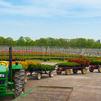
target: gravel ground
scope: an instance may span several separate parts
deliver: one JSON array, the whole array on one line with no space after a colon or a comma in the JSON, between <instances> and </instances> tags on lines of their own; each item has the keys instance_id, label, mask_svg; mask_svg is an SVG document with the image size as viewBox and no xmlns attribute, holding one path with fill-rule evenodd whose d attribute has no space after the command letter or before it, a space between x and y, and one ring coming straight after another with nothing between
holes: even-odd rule
<instances>
[{"instance_id":1,"label":"gravel ground","mask_svg":"<svg viewBox=\"0 0 101 101\"><path fill-rule=\"evenodd\" d=\"M72 88L68 88L64 87L66 88L60 87L55 88L53 87L39 87L35 88L31 93L30 91L30 94L22 98L22 97L17 98L16 100L19 101L29 101L27 100L34 101L68 101L71 93L72 92Z\"/></svg>"},{"instance_id":2,"label":"gravel ground","mask_svg":"<svg viewBox=\"0 0 101 101\"><path fill-rule=\"evenodd\" d=\"M28 81L26 85L26 92L21 98L20 96L20 100L19 99L19 98L14 101L27 101L29 100L30 101L101 101L101 73L97 73L96 71L93 73L89 73L88 71L88 74L84 75L80 74L74 75L58 75L60 76L56 75L56 76L52 78L48 78L47 76L44 76L43 79L39 80L35 80L34 78ZM58 90L54 88L55 89L51 88L43 88L45 89L41 88L40 90L40 88L36 88L38 86L49 86L53 87L51 86L64 87L69 87L73 88L73 92L71 89L58 89ZM45 100L39 99L38 99L39 95ZM12 101L7 99L5 100L0 100L1 101ZM60 97L60 98L61 99L57 99L53 100L53 98L59 98ZM46 98L45 94L49 94L48 95ZM66 100L66 98L68 98L69 96L69 100ZM61 98L60 95L62 96ZM35 91L34 89L35 88ZM65 99L62 99L63 98Z\"/></svg>"}]
</instances>

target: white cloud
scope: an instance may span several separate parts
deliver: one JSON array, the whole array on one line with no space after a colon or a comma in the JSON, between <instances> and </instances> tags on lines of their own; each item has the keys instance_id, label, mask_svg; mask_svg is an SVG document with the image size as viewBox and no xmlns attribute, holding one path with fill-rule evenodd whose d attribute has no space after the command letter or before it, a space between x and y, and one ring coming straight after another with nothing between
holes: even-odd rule
<instances>
[{"instance_id":1,"label":"white cloud","mask_svg":"<svg viewBox=\"0 0 101 101\"><path fill-rule=\"evenodd\" d=\"M41 16L45 17L50 16L77 16L81 17L82 15L82 17L87 16L99 16L101 15L100 12L101 14L101 9L100 4L101 6L101 1L99 0L52 0L54 1L50 0L24 0L22 1L28 3L28 5L14 5L10 2L2 0L0 0L0 15L6 15L4 14L8 15L6 14L12 15L16 15L14 14L25 16ZM79 9L74 6L78 6L82 7L80 8ZM83 12L82 10L83 7ZM81 12L80 10L81 8ZM72 9L73 8L75 9Z\"/></svg>"},{"instance_id":2,"label":"white cloud","mask_svg":"<svg viewBox=\"0 0 101 101\"><path fill-rule=\"evenodd\" d=\"M35 3L34 1L32 5L14 5L8 2L4 2L3 0L1 1L0 2L0 15L15 14L27 16L45 16L60 15L64 13L64 11L60 9L58 9L56 8L48 5L47 7L43 7L42 5L40 6L38 6L38 3L40 5L40 3L35 1ZM36 7L35 4L37 4L37 5Z\"/></svg>"}]
</instances>

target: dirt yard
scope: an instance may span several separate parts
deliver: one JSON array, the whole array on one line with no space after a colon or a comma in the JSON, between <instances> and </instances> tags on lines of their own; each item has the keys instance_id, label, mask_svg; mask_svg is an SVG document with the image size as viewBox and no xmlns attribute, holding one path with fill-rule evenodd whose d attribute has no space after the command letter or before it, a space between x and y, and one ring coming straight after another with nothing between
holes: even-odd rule
<instances>
[{"instance_id":1,"label":"dirt yard","mask_svg":"<svg viewBox=\"0 0 101 101\"><path fill-rule=\"evenodd\" d=\"M44 76L42 80L35 80L34 78L28 81L26 85L26 93L24 94L20 97L14 100L15 101L101 101L101 73L93 72L95 73L91 73L87 72L89 73L85 75L80 74L74 75L56 75L52 78L48 78L47 76ZM8 99L4 99L6 100L0 100L1 101L8 101ZM43 87L39 87L37 86L45 86ZM11 101L10 99L9 101ZM56 87L58 88L55 88Z\"/></svg>"}]
</instances>

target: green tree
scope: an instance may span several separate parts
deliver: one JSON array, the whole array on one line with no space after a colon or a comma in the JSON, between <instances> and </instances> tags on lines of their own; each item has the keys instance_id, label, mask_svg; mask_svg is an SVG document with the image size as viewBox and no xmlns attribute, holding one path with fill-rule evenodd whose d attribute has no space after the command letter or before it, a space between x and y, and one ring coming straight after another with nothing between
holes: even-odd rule
<instances>
[{"instance_id":1,"label":"green tree","mask_svg":"<svg viewBox=\"0 0 101 101\"><path fill-rule=\"evenodd\" d=\"M22 36L16 41L16 45L21 46L25 46L26 44L25 38Z\"/></svg>"},{"instance_id":2,"label":"green tree","mask_svg":"<svg viewBox=\"0 0 101 101\"><path fill-rule=\"evenodd\" d=\"M25 37L24 40L25 38L25 43L28 47L29 45L32 46L34 45L34 41L29 37Z\"/></svg>"},{"instance_id":3,"label":"green tree","mask_svg":"<svg viewBox=\"0 0 101 101\"><path fill-rule=\"evenodd\" d=\"M12 39L14 38L8 37L5 39L5 43L8 45L15 45L15 41Z\"/></svg>"}]
</instances>

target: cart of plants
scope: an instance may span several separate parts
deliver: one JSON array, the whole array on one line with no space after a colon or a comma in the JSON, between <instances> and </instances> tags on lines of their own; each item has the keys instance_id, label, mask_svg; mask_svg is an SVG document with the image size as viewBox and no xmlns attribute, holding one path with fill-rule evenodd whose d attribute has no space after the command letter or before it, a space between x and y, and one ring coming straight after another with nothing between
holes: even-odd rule
<instances>
[{"instance_id":1,"label":"cart of plants","mask_svg":"<svg viewBox=\"0 0 101 101\"><path fill-rule=\"evenodd\" d=\"M30 76L34 76L33 75L39 80L42 78L42 74L48 74L50 76L48 77L53 77L54 75L55 66L42 64L29 64L27 70L26 71L30 73Z\"/></svg>"},{"instance_id":2,"label":"cart of plants","mask_svg":"<svg viewBox=\"0 0 101 101\"><path fill-rule=\"evenodd\" d=\"M86 67L85 66L81 66L80 64L72 62L63 62L65 63L61 63L57 64L58 68L57 69L57 73L58 75L62 74L63 71L65 71L65 74L73 74L71 73L78 74L76 73L80 70L82 74L85 74L86 72Z\"/></svg>"},{"instance_id":3,"label":"cart of plants","mask_svg":"<svg viewBox=\"0 0 101 101\"><path fill-rule=\"evenodd\" d=\"M89 66L89 62L88 59L82 58L77 58L75 59L69 59L68 61L61 63L57 64L58 68L57 69L57 74L61 74L63 70L64 72L65 70L65 74L71 74L73 71L73 74L77 74L79 70L80 71L81 71L82 74L86 74L87 72L87 68L85 68Z\"/></svg>"},{"instance_id":4,"label":"cart of plants","mask_svg":"<svg viewBox=\"0 0 101 101\"><path fill-rule=\"evenodd\" d=\"M92 72L96 69L97 69L100 74L101 72L101 60L92 60L90 63L89 67L89 71Z\"/></svg>"}]
</instances>

